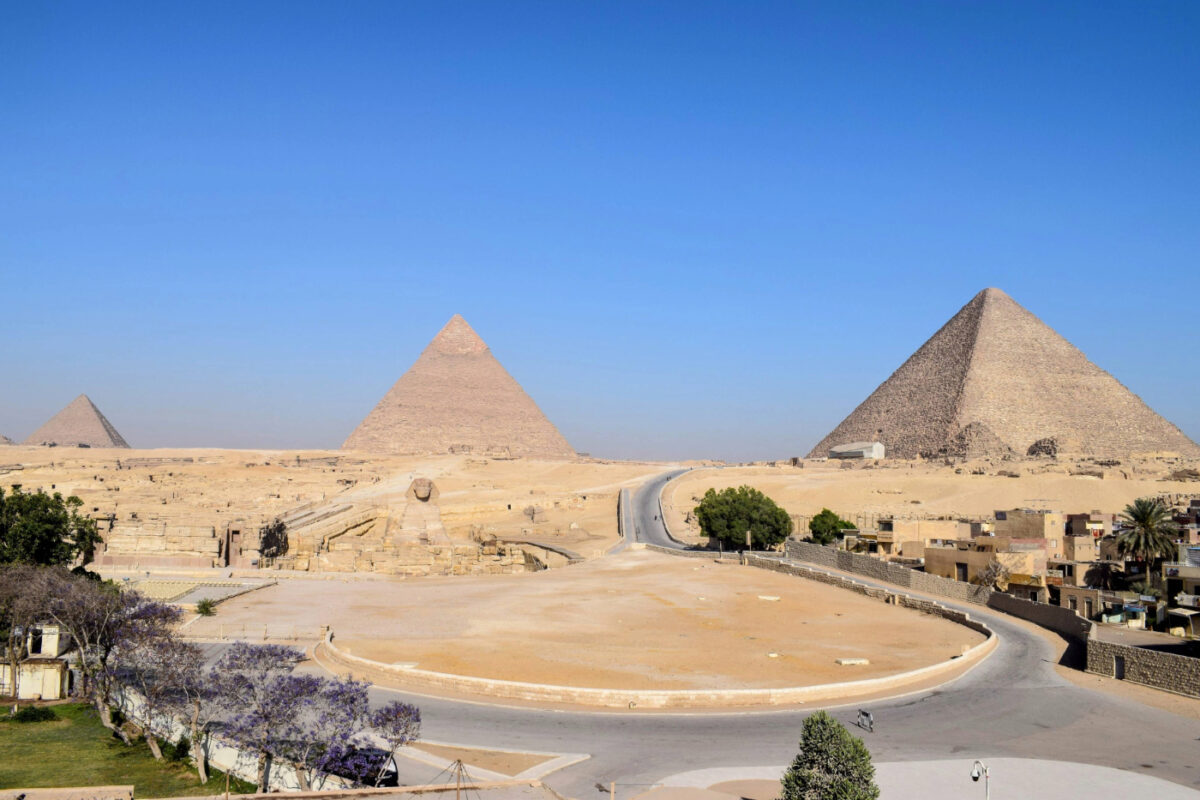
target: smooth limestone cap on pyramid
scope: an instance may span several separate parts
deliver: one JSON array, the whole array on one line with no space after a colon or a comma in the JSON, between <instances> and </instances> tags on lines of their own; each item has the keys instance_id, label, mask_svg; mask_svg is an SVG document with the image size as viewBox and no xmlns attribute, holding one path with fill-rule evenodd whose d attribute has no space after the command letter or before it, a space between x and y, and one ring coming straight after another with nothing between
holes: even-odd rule
<instances>
[{"instance_id":1,"label":"smooth limestone cap on pyramid","mask_svg":"<svg viewBox=\"0 0 1200 800\"><path fill-rule=\"evenodd\" d=\"M128 444L112 425L86 395L82 394L73 401L24 441L25 445L38 445L55 444L59 446L75 446L84 445L97 448L129 448Z\"/></svg>"},{"instance_id":2,"label":"smooth limestone cap on pyramid","mask_svg":"<svg viewBox=\"0 0 1200 800\"><path fill-rule=\"evenodd\" d=\"M503 452L513 456L572 458L576 452L517 382L494 357L489 348L461 316L456 314L343 444L342 449L372 452L409 454L463 452L488 453Z\"/></svg>"},{"instance_id":3,"label":"smooth limestone cap on pyramid","mask_svg":"<svg viewBox=\"0 0 1200 800\"><path fill-rule=\"evenodd\" d=\"M1055 438L1061 452L1106 456L1128 456L1135 453L1172 452L1190 456L1200 455L1200 447L1114 378L1088 360L1084 354L999 289L982 290L811 451L809 457L825 456L833 446L854 441L882 441L888 457L903 458L950 456L975 458L1010 454L1026 455L1031 445L1045 438Z\"/></svg>"}]
</instances>

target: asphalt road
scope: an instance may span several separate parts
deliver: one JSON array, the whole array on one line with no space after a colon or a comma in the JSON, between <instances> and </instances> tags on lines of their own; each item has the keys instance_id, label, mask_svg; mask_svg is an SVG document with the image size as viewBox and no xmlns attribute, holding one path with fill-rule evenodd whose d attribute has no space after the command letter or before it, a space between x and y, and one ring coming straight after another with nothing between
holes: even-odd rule
<instances>
[{"instance_id":1,"label":"asphalt road","mask_svg":"<svg viewBox=\"0 0 1200 800\"><path fill-rule=\"evenodd\" d=\"M636 541L676 549L684 549L685 546L670 537L665 526L659 516L659 496L666 482L690 470L684 469L677 469L652 478L640 487L633 495L633 512L636 534Z\"/></svg>"},{"instance_id":2,"label":"asphalt road","mask_svg":"<svg viewBox=\"0 0 1200 800\"><path fill-rule=\"evenodd\" d=\"M868 706L875 718L875 732L860 732L876 761L1003 757L1052 759L1103 765L1137 771L1200 790L1200 722L1073 685L1055 674L1051 644L1001 615L973 606L959 606L989 624L1000 636L999 646L990 658L961 678L938 689ZM400 697L421 706L425 738L476 746L591 754L590 758L546 777L546 783L574 799L599 796L595 783L617 782L620 797L630 797L666 775L708 767L784 764L795 754L801 723L817 706L803 710L711 714L559 711L484 705L413 695L377 688L372 690L379 701ZM674 546L657 519L657 493L675 472L656 477L634 496L638 541ZM857 716L857 705L831 709L834 716L850 726Z\"/></svg>"}]
</instances>

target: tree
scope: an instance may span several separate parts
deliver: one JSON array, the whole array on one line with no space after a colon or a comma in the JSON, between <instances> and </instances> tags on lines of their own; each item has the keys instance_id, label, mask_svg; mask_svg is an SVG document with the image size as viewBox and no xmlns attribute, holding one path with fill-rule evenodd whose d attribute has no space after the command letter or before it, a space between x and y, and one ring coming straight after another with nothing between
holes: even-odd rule
<instances>
[{"instance_id":1,"label":"tree","mask_svg":"<svg viewBox=\"0 0 1200 800\"><path fill-rule=\"evenodd\" d=\"M985 567L976 575L975 582L979 585L991 589L1007 590L1008 582L1011 572L1009 568L994 556Z\"/></svg>"},{"instance_id":2,"label":"tree","mask_svg":"<svg viewBox=\"0 0 1200 800\"><path fill-rule=\"evenodd\" d=\"M810 535L806 540L825 545L829 544L843 537L842 531L855 528L855 524L841 518L831 510L823 508L821 512L813 517L808 524Z\"/></svg>"},{"instance_id":3,"label":"tree","mask_svg":"<svg viewBox=\"0 0 1200 800\"><path fill-rule=\"evenodd\" d=\"M268 789L270 763L272 759L294 755L294 744L304 736L303 718L313 706L322 684L321 678L310 675L293 675L292 670L303 658L303 651L280 645L254 645L236 641L218 661L217 671L222 677L221 701L230 715L223 730L233 743L257 757L256 783L260 793Z\"/></svg>"},{"instance_id":4,"label":"tree","mask_svg":"<svg viewBox=\"0 0 1200 800\"><path fill-rule=\"evenodd\" d=\"M384 741L389 758L384 760L375 771L374 782L378 786L383 776L383 770L387 767L388 760L393 759L400 748L409 744L419 738L421 718L419 709L415 706L397 701L393 701L375 711L371 718L371 726L376 735Z\"/></svg>"},{"instance_id":5,"label":"tree","mask_svg":"<svg viewBox=\"0 0 1200 800\"><path fill-rule=\"evenodd\" d=\"M187 678L186 673L199 658L199 648L151 626L139 625L125 638L117 654L122 667L121 676L130 685L137 690L142 708L140 718L146 742L154 757L160 760L164 757L158 739L170 739L173 733L174 721L185 705L185 697L181 689Z\"/></svg>"},{"instance_id":6,"label":"tree","mask_svg":"<svg viewBox=\"0 0 1200 800\"><path fill-rule=\"evenodd\" d=\"M20 671L19 664L27 655L27 637L30 627L37 622L42 600L37 591L36 568L21 564L0 565L0 641L5 645L8 662L11 694L14 699L18 696Z\"/></svg>"},{"instance_id":7,"label":"tree","mask_svg":"<svg viewBox=\"0 0 1200 800\"><path fill-rule=\"evenodd\" d=\"M1118 573L1113 563L1109 561L1098 561L1089 566L1084 576L1085 585L1090 588L1098 588L1111 591L1115 586Z\"/></svg>"},{"instance_id":8,"label":"tree","mask_svg":"<svg viewBox=\"0 0 1200 800\"><path fill-rule=\"evenodd\" d=\"M1132 558L1147 565L1154 560L1172 556L1176 551L1176 540L1178 529L1171 517L1171 510L1158 498L1139 498L1125 508L1120 518L1127 526L1117 537L1117 546L1119 554Z\"/></svg>"},{"instance_id":9,"label":"tree","mask_svg":"<svg viewBox=\"0 0 1200 800\"><path fill-rule=\"evenodd\" d=\"M746 533L751 532L751 549L766 549L774 547L784 541L793 531L793 523L787 512L758 490L748 486L720 490L709 489L694 511L704 535L716 538L730 548L744 548L746 544Z\"/></svg>"},{"instance_id":10,"label":"tree","mask_svg":"<svg viewBox=\"0 0 1200 800\"><path fill-rule=\"evenodd\" d=\"M1172 519L1171 510L1159 498L1138 498L1131 504L1126 506L1120 518L1126 528L1116 536L1117 551L1124 557L1132 558L1145 566L1146 580L1152 582L1156 580L1151 563L1175 554L1178 529Z\"/></svg>"},{"instance_id":11,"label":"tree","mask_svg":"<svg viewBox=\"0 0 1200 800\"><path fill-rule=\"evenodd\" d=\"M78 560L83 564L91 563L96 546L102 541L94 521L77 513L83 502L78 497L72 496L65 498L59 493L50 495L39 489L36 493L23 492L20 485L14 485L8 495L0 488L0 564L9 563L50 566L66 566Z\"/></svg>"},{"instance_id":12,"label":"tree","mask_svg":"<svg viewBox=\"0 0 1200 800\"><path fill-rule=\"evenodd\" d=\"M874 782L875 769L872 765L869 752L861 740L851 735L846 728L823 711L819 711L805 719L798 753L782 780L781 800L876 800L879 796L879 788Z\"/></svg>"},{"instance_id":13,"label":"tree","mask_svg":"<svg viewBox=\"0 0 1200 800\"><path fill-rule=\"evenodd\" d=\"M361 783L369 767L358 755L366 743L365 730L370 715L367 683L347 678L324 680L313 700L312 709L302 722L299 738L286 744L283 754L294 764L301 791L312 790L317 780L334 772L350 773Z\"/></svg>"},{"instance_id":14,"label":"tree","mask_svg":"<svg viewBox=\"0 0 1200 800\"><path fill-rule=\"evenodd\" d=\"M172 675L177 682L177 692L172 703L177 713L186 720L191 745L189 754L196 768L201 784L207 783L207 750L211 731L221 712L216 687L220 685L220 677L212 670L204 669L204 657L200 647L183 643L180 647L175 648Z\"/></svg>"},{"instance_id":15,"label":"tree","mask_svg":"<svg viewBox=\"0 0 1200 800\"><path fill-rule=\"evenodd\" d=\"M82 675L82 692L96 708L102 723L129 744L129 735L113 723L111 707L114 691L119 685L119 662L115 655L122 646L137 639L165 638L182 613L178 608L147 599L137 592L121 590L114 585L97 582L83 576L72 574L61 568L39 570L37 591L45 598L44 611L46 617L71 636L79 650L78 666Z\"/></svg>"}]
</instances>

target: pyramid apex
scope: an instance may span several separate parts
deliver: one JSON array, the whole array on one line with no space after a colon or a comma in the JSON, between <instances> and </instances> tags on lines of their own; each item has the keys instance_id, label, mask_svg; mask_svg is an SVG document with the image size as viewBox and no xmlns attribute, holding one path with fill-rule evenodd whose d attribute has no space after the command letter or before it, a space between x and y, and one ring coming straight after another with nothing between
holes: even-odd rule
<instances>
[{"instance_id":1,"label":"pyramid apex","mask_svg":"<svg viewBox=\"0 0 1200 800\"><path fill-rule=\"evenodd\" d=\"M1000 289L995 287L986 287L975 296L984 300L1012 299L1007 293Z\"/></svg>"},{"instance_id":2,"label":"pyramid apex","mask_svg":"<svg viewBox=\"0 0 1200 800\"><path fill-rule=\"evenodd\" d=\"M488 346L460 314L455 313L430 343L429 349L438 352L446 354L461 354L480 353L488 350Z\"/></svg>"}]
</instances>

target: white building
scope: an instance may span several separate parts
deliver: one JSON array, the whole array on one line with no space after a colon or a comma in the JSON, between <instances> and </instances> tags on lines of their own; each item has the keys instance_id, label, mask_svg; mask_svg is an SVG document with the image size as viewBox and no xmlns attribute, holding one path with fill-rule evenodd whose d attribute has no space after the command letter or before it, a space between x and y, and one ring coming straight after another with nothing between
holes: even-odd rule
<instances>
[{"instance_id":1,"label":"white building","mask_svg":"<svg viewBox=\"0 0 1200 800\"><path fill-rule=\"evenodd\" d=\"M829 458L848 459L883 459L885 454L885 446L879 442L854 442L835 446L829 452Z\"/></svg>"}]
</instances>

